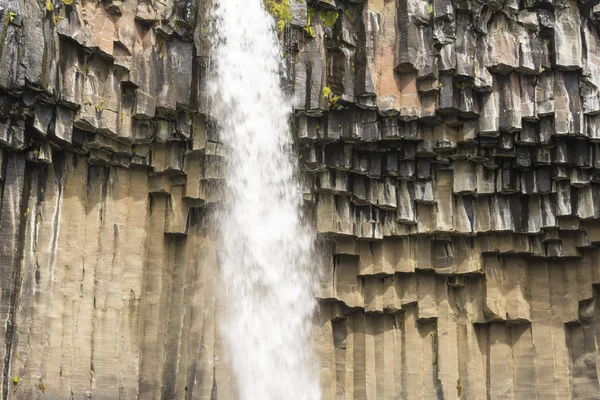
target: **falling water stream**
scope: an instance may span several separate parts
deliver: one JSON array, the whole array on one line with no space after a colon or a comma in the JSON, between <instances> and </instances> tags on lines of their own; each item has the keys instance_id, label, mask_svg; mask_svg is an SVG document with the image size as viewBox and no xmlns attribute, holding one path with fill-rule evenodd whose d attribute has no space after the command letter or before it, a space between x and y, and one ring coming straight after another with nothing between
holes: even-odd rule
<instances>
[{"instance_id":1,"label":"falling water stream","mask_svg":"<svg viewBox=\"0 0 600 400\"><path fill-rule=\"evenodd\" d=\"M290 139L289 121L291 106L280 85L279 67L282 54L273 19L265 10L262 0L215 0L216 34L212 58L213 76L211 87L213 114L219 121L221 141L228 148L226 199L220 221L224 250L220 263L222 283L225 294L226 311L221 322L223 338L234 376L238 398L244 400L314 400L320 398L319 384L310 343L311 318L315 307L313 275L311 269L312 234L301 225L300 207L302 199L295 175L295 166Z\"/></svg>"}]
</instances>

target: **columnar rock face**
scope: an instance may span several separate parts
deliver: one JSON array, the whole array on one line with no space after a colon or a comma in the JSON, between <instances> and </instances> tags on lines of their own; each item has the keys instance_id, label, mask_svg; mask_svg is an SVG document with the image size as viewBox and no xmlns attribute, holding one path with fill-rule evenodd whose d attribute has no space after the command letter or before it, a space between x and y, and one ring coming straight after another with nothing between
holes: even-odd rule
<instances>
[{"instance_id":1,"label":"columnar rock face","mask_svg":"<svg viewBox=\"0 0 600 400\"><path fill-rule=\"evenodd\" d=\"M294 86L301 167L307 172L305 196L314 211L316 226L330 254L321 282L322 311L317 319L324 399L461 398L465 399L600 398L600 290L600 256L596 244L600 238L598 118L598 2L424 1L417 0L395 1L371 0L359 3L319 2L318 10L308 7L309 22L300 35L293 27L286 31Z\"/></svg>"},{"instance_id":2,"label":"columnar rock face","mask_svg":"<svg viewBox=\"0 0 600 400\"><path fill-rule=\"evenodd\" d=\"M275 17L285 49L282 79L293 98L295 130L308 218L318 231L323 273L320 278L320 310L315 319L315 348L320 357L323 399L390 399L394 398L529 399L600 398L600 89L600 6L597 1L369 0L264 0ZM220 199L227 149L220 144L206 91L211 47L211 0L46 0L0 0L0 279L0 388L3 399L70 398L121 399L235 399L217 325L220 304L217 266L218 230L212 215Z\"/></svg>"},{"instance_id":3,"label":"columnar rock face","mask_svg":"<svg viewBox=\"0 0 600 400\"><path fill-rule=\"evenodd\" d=\"M223 151L214 137L206 111L205 84L210 45L208 37L210 3L206 1L132 1L29 0L0 2L2 35L0 78L0 339L1 398L36 399L193 399L226 398L231 385L221 367L220 344L216 321L219 288L216 258L216 236L211 219L211 205L218 199Z\"/></svg>"}]
</instances>

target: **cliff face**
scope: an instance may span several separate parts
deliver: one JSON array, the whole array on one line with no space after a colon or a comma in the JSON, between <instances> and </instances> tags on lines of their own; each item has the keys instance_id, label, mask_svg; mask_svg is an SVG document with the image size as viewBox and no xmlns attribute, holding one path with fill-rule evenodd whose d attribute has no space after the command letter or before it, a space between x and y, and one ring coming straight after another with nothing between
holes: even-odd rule
<instances>
[{"instance_id":1,"label":"cliff face","mask_svg":"<svg viewBox=\"0 0 600 400\"><path fill-rule=\"evenodd\" d=\"M599 238L598 145L599 80L597 2L545 1L369 1L359 4L344 3L334 26L329 30L321 12L311 19L311 38L298 40L298 57L294 60L297 107L304 112L297 120L303 167L311 172L305 195L315 203L318 232L330 234L331 261L320 288L325 307L320 317L323 388L326 398L386 399L397 398L529 399L599 398L600 351L599 256L596 244Z\"/></svg>"},{"instance_id":2,"label":"cliff face","mask_svg":"<svg viewBox=\"0 0 600 400\"><path fill-rule=\"evenodd\" d=\"M552 1L400 0L336 1L268 0L286 49L284 83L294 96L295 126L307 211L320 235L324 258L320 289L321 309L315 320L315 346L321 361L323 399L460 398L464 399L599 398L600 346L600 175L600 68L597 2ZM13 0L0 2L2 38L0 62L0 359L2 398L191 399L227 399L235 397L216 326L220 307L217 269L218 231L211 216L220 198L225 150L218 140L205 91L211 46L210 0L153 1Z\"/></svg>"},{"instance_id":3,"label":"cliff face","mask_svg":"<svg viewBox=\"0 0 600 400\"><path fill-rule=\"evenodd\" d=\"M0 361L3 399L62 398L129 399L212 398L220 378L215 320L217 292L215 235L210 226L210 205L218 195L220 149L206 125L204 83L210 43L206 40L210 2L187 2L27 0L1 2L2 52L0 60L0 147L0 287ZM217 393L226 395L230 383L223 383Z\"/></svg>"}]
</instances>

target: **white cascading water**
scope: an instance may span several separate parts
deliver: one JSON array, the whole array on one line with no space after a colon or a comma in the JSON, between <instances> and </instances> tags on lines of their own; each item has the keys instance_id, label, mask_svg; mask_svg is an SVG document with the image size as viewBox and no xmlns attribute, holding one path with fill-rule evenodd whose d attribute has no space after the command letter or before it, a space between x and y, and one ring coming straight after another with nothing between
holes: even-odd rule
<instances>
[{"instance_id":1,"label":"white cascading water","mask_svg":"<svg viewBox=\"0 0 600 400\"><path fill-rule=\"evenodd\" d=\"M310 400L321 399L316 363L311 353L311 320L316 304L314 297L314 275L311 260L313 241L310 231L302 227L300 209L302 198L295 175L296 168L291 148L289 122L291 103L281 88L279 70L282 54L273 19L265 10L262 0L215 0L214 12L216 33L212 57L213 76L210 84L214 116L219 120L221 141L228 147L226 199L219 223L223 237L224 252L220 260L221 277L226 299L226 312L220 323L228 358L233 370L238 398L242 400Z\"/></svg>"}]
</instances>

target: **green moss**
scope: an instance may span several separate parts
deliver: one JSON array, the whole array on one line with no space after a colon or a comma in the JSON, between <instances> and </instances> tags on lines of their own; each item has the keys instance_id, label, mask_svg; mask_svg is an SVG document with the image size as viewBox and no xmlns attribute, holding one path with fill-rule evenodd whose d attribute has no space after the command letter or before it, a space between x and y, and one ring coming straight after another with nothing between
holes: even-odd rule
<instances>
[{"instance_id":1,"label":"green moss","mask_svg":"<svg viewBox=\"0 0 600 400\"><path fill-rule=\"evenodd\" d=\"M9 21L12 22L13 22L17 14L13 12L9 12Z\"/></svg>"},{"instance_id":2,"label":"green moss","mask_svg":"<svg viewBox=\"0 0 600 400\"><path fill-rule=\"evenodd\" d=\"M457 393L458 397L460 397L462 392L462 386L459 378L457 381L456 390L457 388Z\"/></svg>"},{"instance_id":3,"label":"green moss","mask_svg":"<svg viewBox=\"0 0 600 400\"><path fill-rule=\"evenodd\" d=\"M427 10L429 15L433 15L434 11L433 6L433 4L429 4Z\"/></svg>"},{"instance_id":4,"label":"green moss","mask_svg":"<svg viewBox=\"0 0 600 400\"><path fill-rule=\"evenodd\" d=\"M338 11L334 10L330 10L332 11L320 11L319 14L319 18L323 23L325 27L333 28L339 16L339 15Z\"/></svg>"},{"instance_id":5,"label":"green moss","mask_svg":"<svg viewBox=\"0 0 600 400\"><path fill-rule=\"evenodd\" d=\"M292 21L292 13L290 4L290 0L265 0L265 4L266 10L276 18L278 30L282 32L286 24Z\"/></svg>"},{"instance_id":6,"label":"green moss","mask_svg":"<svg viewBox=\"0 0 600 400\"><path fill-rule=\"evenodd\" d=\"M266 6L268 11L279 20L283 20L286 22L291 22L292 18L291 8L289 0L266 0Z\"/></svg>"},{"instance_id":7,"label":"green moss","mask_svg":"<svg viewBox=\"0 0 600 400\"><path fill-rule=\"evenodd\" d=\"M323 97L328 101L330 106L332 107L336 105L341 96L333 94L331 88L327 87L327 86L323 88Z\"/></svg>"},{"instance_id":8,"label":"green moss","mask_svg":"<svg viewBox=\"0 0 600 400\"><path fill-rule=\"evenodd\" d=\"M102 97L101 99L100 97L99 104L95 106L97 112L102 112L104 109L105 101Z\"/></svg>"},{"instance_id":9,"label":"green moss","mask_svg":"<svg viewBox=\"0 0 600 400\"><path fill-rule=\"evenodd\" d=\"M304 31L307 36L314 37L315 35L314 28L311 26L311 22L314 17L315 12L313 8L309 7L308 9L307 18L307 23L304 28Z\"/></svg>"},{"instance_id":10,"label":"green moss","mask_svg":"<svg viewBox=\"0 0 600 400\"><path fill-rule=\"evenodd\" d=\"M20 381L20 378L18 376L14 376L16 377L13 377L13 381L14 385L18 385Z\"/></svg>"},{"instance_id":11,"label":"green moss","mask_svg":"<svg viewBox=\"0 0 600 400\"><path fill-rule=\"evenodd\" d=\"M45 3L47 11L51 12L54 11L54 6L51 0L46 0L46 3Z\"/></svg>"}]
</instances>

